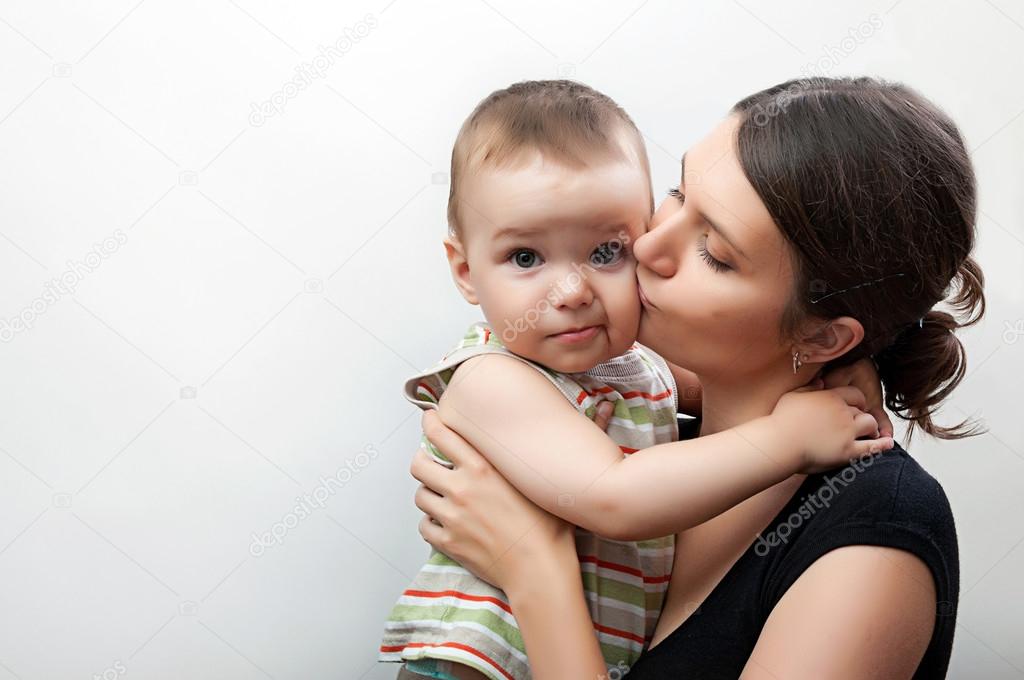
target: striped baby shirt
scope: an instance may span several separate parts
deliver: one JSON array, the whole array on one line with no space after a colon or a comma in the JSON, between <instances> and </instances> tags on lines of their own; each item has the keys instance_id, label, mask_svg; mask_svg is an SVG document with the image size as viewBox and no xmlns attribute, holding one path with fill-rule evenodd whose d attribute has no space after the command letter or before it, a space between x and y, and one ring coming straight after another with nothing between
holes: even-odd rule
<instances>
[{"instance_id":1,"label":"striped baby shirt","mask_svg":"<svg viewBox=\"0 0 1024 680\"><path fill-rule=\"evenodd\" d=\"M399 598L386 622L378 660L394 662L433 659L462 663L495 680L529 680L531 676L521 635L505 594L476 577L446 555L433 549L425 565ZM514 357L541 372L582 413L593 420L599 402L611 400L616 405L607 432L626 456L650 446L678 439L676 385L663 358L636 342L625 353L582 373L560 373L513 354L485 322L472 323L462 340L433 367L406 380L404 396L422 409L435 408L459 363L479 354L496 353ZM621 677L648 646L660 613L673 565L674 536L640 541L614 541L577 527L575 535L585 595L610 678ZM421 442L440 464L452 465L423 435Z\"/></svg>"}]
</instances>

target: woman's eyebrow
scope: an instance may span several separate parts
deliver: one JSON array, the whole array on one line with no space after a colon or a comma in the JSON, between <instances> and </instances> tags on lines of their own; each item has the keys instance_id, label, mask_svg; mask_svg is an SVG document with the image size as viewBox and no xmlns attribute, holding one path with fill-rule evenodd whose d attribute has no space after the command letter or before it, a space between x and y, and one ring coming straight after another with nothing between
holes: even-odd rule
<instances>
[{"instance_id":1,"label":"woman's eyebrow","mask_svg":"<svg viewBox=\"0 0 1024 680\"><path fill-rule=\"evenodd\" d=\"M749 261L750 259L736 244L734 240L729 237L727 232L719 225L713 221L705 214L698 211L698 215L734 250L741 256ZM681 172L680 185L685 196L685 166L686 154L684 153L681 159ZM718 200L709 194L706 194L711 197L717 204Z\"/></svg>"}]
</instances>

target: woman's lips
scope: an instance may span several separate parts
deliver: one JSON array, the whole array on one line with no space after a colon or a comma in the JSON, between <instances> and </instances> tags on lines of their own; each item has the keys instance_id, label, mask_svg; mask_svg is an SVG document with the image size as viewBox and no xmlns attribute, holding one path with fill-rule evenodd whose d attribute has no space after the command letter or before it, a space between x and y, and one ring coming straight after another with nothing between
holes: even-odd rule
<instances>
[{"instance_id":1,"label":"woman's lips","mask_svg":"<svg viewBox=\"0 0 1024 680\"><path fill-rule=\"evenodd\" d=\"M556 334L551 337L558 341L570 344L584 342L590 340L596 335L601 326L589 326L579 330Z\"/></svg>"}]
</instances>

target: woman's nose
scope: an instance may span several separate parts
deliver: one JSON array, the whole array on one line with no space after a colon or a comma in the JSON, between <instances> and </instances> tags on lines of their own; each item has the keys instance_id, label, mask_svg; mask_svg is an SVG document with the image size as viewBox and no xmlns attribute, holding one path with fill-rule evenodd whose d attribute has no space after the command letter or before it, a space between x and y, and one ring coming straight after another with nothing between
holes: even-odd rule
<instances>
[{"instance_id":1,"label":"woman's nose","mask_svg":"<svg viewBox=\"0 0 1024 680\"><path fill-rule=\"evenodd\" d=\"M679 244L674 243L672 225L663 224L656 228L652 226L650 230L637 238L633 247L633 253L638 263L653 271L664 278L670 278L675 274L678 266Z\"/></svg>"}]
</instances>

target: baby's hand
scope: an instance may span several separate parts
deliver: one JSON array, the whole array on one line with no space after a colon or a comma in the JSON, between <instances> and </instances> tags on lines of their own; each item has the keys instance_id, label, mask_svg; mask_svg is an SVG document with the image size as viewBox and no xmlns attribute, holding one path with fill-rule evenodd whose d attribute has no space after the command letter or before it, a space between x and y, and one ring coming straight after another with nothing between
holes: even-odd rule
<instances>
[{"instance_id":1,"label":"baby's hand","mask_svg":"<svg viewBox=\"0 0 1024 680\"><path fill-rule=\"evenodd\" d=\"M602 430L606 432L611 418L614 411L614 403L610 401L602 401L597 407L595 412L594 423L599 426Z\"/></svg>"},{"instance_id":2,"label":"baby's hand","mask_svg":"<svg viewBox=\"0 0 1024 680\"><path fill-rule=\"evenodd\" d=\"M824 374L824 384L826 388L841 387L851 385L859 389L866 397L866 411L874 416L879 426L881 436L893 436L894 432L892 422L884 409L883 394L879 376L874 364L870 359L863 358L854 363L834 369Z\"/></svg>"},{"instance_id":3,"label":"baby's hand","mask_svg":"<svg viewBox=\"0 0 1024 680\"><path fill-rule=\"evenodd\" d=\"M803 462L798 472L809 474L847 465L851 459L891 449L894 445L892 436L879 436L877 421L874 416L862 410L866 403L864 394L857 387L849 386L826 389L810 386L787 393L781 397L771 415L801 453ZM858 437L870 437L862 441Z\"/></svg>"}]
</instances>

